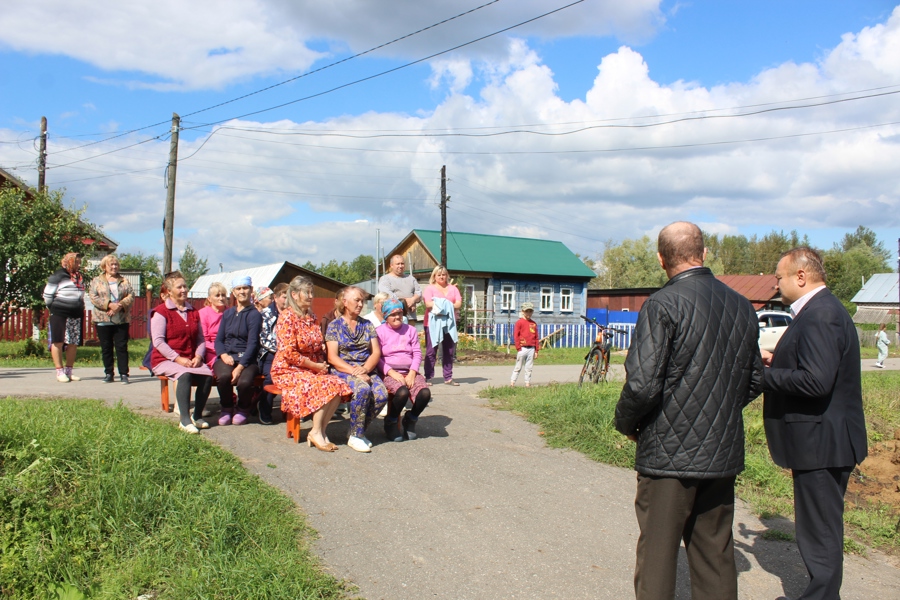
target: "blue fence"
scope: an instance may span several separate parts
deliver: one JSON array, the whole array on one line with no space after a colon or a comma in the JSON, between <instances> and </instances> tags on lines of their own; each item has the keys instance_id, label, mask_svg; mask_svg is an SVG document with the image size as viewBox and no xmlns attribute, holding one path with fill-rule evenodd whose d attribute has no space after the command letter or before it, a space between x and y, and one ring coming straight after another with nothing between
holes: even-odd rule
<instances>
[{"instance_id":1,"label":"blue fence","mask_svg":"<svg viewBox=\"0 0 900 600\"><path fill-rule=\"evenodd\" d=\"M562 329L562 334L551 346L560 348L587 347L592 345L597 333L597 326L585 323L577 324L558 325L550 324L538 324L539 337L544 338ZM609 327L621 330L626 333L615 333L612 341L614 348L625 349L629 347L635 326L633 323L610 323ZM498 323L494 325L494 331L491 338L497 345L513 344L512 336L514 324Z\"/></svg>"}]
</instances>

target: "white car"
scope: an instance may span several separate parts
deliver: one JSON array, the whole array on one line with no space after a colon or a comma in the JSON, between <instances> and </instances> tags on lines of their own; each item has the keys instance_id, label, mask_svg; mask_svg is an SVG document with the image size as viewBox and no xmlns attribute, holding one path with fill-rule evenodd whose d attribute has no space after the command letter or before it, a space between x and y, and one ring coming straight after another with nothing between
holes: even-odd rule
<instances>
[{"instance_id":1,"label":"white car","mask_svg":"<svg viewBox=\"0 0 900 600\"><path fill-rule=\"evenodd\" d=\"M792 318L789 312L765 310L757 312L759 324L759 345L762 350L773 351L778 342L785 331L792 321Z\"/></svg>"}]
</instances>

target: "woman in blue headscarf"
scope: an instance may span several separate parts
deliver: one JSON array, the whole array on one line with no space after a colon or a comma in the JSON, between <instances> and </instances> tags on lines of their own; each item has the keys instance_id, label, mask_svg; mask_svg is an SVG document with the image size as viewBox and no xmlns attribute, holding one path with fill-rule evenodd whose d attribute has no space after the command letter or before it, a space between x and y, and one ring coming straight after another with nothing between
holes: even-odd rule
<instances>
[{"instance_id":1,"label":"woman in blue headscarf","mask_svg":"<svg viewBox=\"0 0 900 600\"><path fill-rule=\"evenodd\" d=\"M218 423L222 425L241 425L247 422L251 408L254 380L259 371L257 360L260 344L259 340L262 321L261 315L252 304L252 282L250 276L239 276L232 279L232 292L236 305L224 311L215 342L216 359L214 369L222 409ZM233 386L237 387L237 407L235 412Z\"/></svg>"},{"instance_id":2,"label":"woman in blue headscarf","mask_svg":"<svg viewBox=\"0 0 900 600\"><path fill-rule=\"evenodd\" d=\"M404 306L397 298L391 298L383 303L381 309L386 322L375 329L382 351L379 367L386 388L393 397L389 404L388 414L383 421L387 438L392 441L402 441L404 437L411 440L417 437L415 429L419 416L431 400L431 392L423 376L419 373L422 357L419 339L415 328L403 322ZM401 412L409 400L413 400L413 406L402 419L403 430L401 434L398 424Z\"/></svg>"}]
</instances>

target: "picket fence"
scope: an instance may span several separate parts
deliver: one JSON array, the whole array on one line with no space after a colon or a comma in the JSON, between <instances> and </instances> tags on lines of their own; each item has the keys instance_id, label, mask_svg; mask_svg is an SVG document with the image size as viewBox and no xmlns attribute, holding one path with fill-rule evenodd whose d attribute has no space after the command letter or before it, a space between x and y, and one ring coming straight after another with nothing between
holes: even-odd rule
<instances>
[{"instance_id":1,"label":"picket fence","mask_svg":"<svg viewBox=\"0 0 900 600\"><path fill-rule=\"evenodd\" d=\"M32 325L33 311L29 309L22 309L11 313L8 318L0 326L0 341L21 341L32 337L33 333ZM130 339L148 338L147 313L154 307L159 304L159 298L154 298L149 301L146 297L136 297L132 306L132 314L129 331ZM83 337L85 342L97 342L96 328L92 321L91 310L85 310L83 324L84 324ZM46 333L49 313L45 308L40 315L40 330ZM189 299L189 302L199 309L203 306L204 300Z\"/></svg>"},{"instance_id":2,"label":"picket fence","mask_svg":"<svg viewBox=\"0 0 900 600\"><path fill-rule=\"evenodd\" d=\"M555 325L551 324L538 324L539 337L543 338L557 332L557 338L551 346L558 348L569 348L588 347L592 345L597 334L597 325L584 323L580 324ZM631 323L610 323L608 327L624 331L624 333L615 333L612 339L613 347L619 349L629 348L635 324ZM500 323L495 323L493 333L490 338L499 345L513 344L513 332L514 324Z\"/></svg>"}]
</instances>

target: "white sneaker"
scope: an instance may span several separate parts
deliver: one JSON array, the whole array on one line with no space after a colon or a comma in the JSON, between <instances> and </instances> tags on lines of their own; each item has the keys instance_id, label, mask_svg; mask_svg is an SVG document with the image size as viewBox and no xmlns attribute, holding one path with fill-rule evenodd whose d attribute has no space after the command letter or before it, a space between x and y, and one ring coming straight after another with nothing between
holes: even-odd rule
<instances>
[{"instance_id":1,"label":"white sneaker","mask_svg":"<svg viewBox=\"0 0 900 600\"><path fill-rule=\"evenodd\" d=\"M348 446L352 449L359 452L366 453L371 452L371 448L366 443L363 439L355 436L350 436L348 440Z\"/></svg>"},{"instance_id":2,"label":"white sneaker","mask_svg":"<svg viewBox=\"0 0 900 600\"><path fill-rule=\"evenodd\" d=\"M883 369L884 367L884 365L880 363L876 363L875 362L874 367Z\"/></svg>"},{"instance_id":3,"label":"white sneaker","mask_svg":"<svg viewBox=\"0 0 900 600\"><path fill-rule=\"evenodd\" d=\"M365 442L368 447L371 448L373 447L373 443L366 437L364 435L361 439Z\"/></svg>"},{"instance_id":4,"label":"white sneaker","mask_svg":"<svg viewBox=\"0 0 900 600\"><path fill-rule=\"evenodd\" d=\"M210 425L203 419L196 419L191 418L192 424L197 428L201 430L204 429L209 429Z\"/></svg>"},{"instance_id":5,"label":"white sneaker","mask_svg":"<svg viewBox=\"0 0 900 600\"><path fill-rule=\"evenodd\" d=\"M179 428L187 433L192 434L199 434L199 430L194 424L184 425L179 422Z\"/></svg>"}]
</instances>

